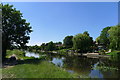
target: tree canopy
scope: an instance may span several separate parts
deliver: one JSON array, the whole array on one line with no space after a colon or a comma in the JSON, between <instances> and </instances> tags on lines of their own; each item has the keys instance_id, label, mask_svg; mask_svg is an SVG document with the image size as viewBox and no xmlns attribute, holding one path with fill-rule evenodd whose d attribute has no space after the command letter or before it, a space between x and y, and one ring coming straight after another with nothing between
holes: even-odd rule
<instances>
[{"instance_id":1,"label":"tree canopy","mask_svg":"<svg viewBox=\"0 0 120 80\"><path fill-rule=\"evenodd\" d=\"M92 37L91 37L87 34L83 34L85 33L81 34L78 34L73 37L73 48L81 52L85 52L89 51L91 46L92 46L93 42Z\"/></svg>"},{"instance_id":2,"label":"tree canopy","mask_svg":"<svg viewBox=\"0 0 120 80\"><path fill-rule=\"evenodd\" d=\"M2 41L3 45L2 43L3 58L5 58L6 50L6 49L10 49L12 45L13 46L19 46L19 48L25 48L26 44L30 38L29 33L33 32L32 31L31 28L30 23L27 22L26 19L21 18L23 17L21 12L18 10L15 9L17 8L13 8L13 5L5 4L4 6L2 3Z\"/></svg>"},{"instance_id":3,"label":"tree canopy","mask_svg":"<svg viewBox=\"0 0 120 80\"><path fill-rule=\"evenodd\" d=\"M63 41L64 46L67 48L72 48L73 46L73 41L72 40L73 36L66 36Z\"/></svg>"},{"instance_id":4,"label":"tree canopy","mask_svg":"<svg viewBox=\"0 0 120 80\"><path fill-rule=\"evenodd\" d=\"M106 46L107 47L109 47L110 42L109 39L109 33L108 32L111 27L106 27L101 31L100 38L100 43Z\"/></svg>"},{"instance_id":5,"label":"tree canopy","mask_svg":"<svg viewBox=\"0 0 120 80\"><path fill-rule=\"evenodd\" d=\"M51 41L52 42L47 43L46 47L46 51L52 51L56 49L56 48L55 44Z\"/></svg>"},{"instance_id":6,"label":"tree canopy","mask_svg":"<svg viewBox=\"0 0 120 80\"><path fill-rule=\"evenodd\" d=\"M88 30L87 32L86 30L83 34L87 35L88 37L89 35Z\"/></svg>"},{"instance_id":7,"label":"tree canopy","mask_svg":"<svg viewBox=\"0 0 120 80\"><path fill-rule=\"evenodd\" d=\"M109 35L110 47L111 49L116 50L120 50L120 25L115 25L117 26L112 26L110 30L108 31Z\"/></svg>"}]
</instances>

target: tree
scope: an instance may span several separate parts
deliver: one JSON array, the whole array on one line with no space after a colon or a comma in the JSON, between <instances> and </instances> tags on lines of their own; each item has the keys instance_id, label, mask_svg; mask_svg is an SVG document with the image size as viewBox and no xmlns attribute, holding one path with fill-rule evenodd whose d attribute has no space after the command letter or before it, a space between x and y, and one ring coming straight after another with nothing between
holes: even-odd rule
<instances>
[{"instance_id":1,"label":"tree","mask_svg":"<svg viewBox=\"0 0 120 80\"><path fill-rule=\"evenodd\" d=\"M66 36L63 41L63 45L64 44L66 48L72 48L73 46L73 41L72 40L73 36Z\"/></svg>"},{"instance_id":2,"label":"tree","mask_svg":"<svg viewBox=\"0 0 120 80\"><path fill-rule=\"evenodd\" d=\"M99 44L100 44L100 36L98 36L95 41Z\"/></svg>"},{"instance_id":3,"label":"tree","mask_svg":"<svg viewBox=\"0 0 120 80\"><path fill-rule=\"evenodd\" d=\"M32 47L34 48L32 49L36 50L36 53L40 48L40 47L36 45Z\"/></svg>"},{"instance_id":4,"label":"tree","mask_svg":"<svg viewBox=\"0 0 120 80\"><path fill-rule=\"evenodd\" d=\"M110 42L108 36L109 38L108 30L112 27L108 27L104 28L101 32L99 42L104 45L104 46L109 47Z\"/></svg>"},{"instance_id":5,"label":"tree","mask_svg":"<svg viewBox=\"0 0 120 80\"><path fill-rule=\"evenodd\" d=\"M83 34L87 35L88 37L89 35L88 30L87 32L86 30Z\"/></svg>"},{"instance_id":6,"label":"tree","mask_svg":"<svg viewBox=\"0 0 120 80\"><path fill-rule=\"evenodd\" d=\"M41 48L41 50L45 50L46 44L44 43L42 43Z\"/></svg>"},{"instance_id":7,"label":"tree","mask_svg":"<svg viewBox=\"0 0 120 80\"><path fill-rule=\"evenodd\" d=\"M52 41L48 43L46 47L47 52L48 51L52 51L56 49L56 46L55 45Z\"/></svg>"},{"instance_id":8,"label":"tree","mask_svg":"<svg viewBox=\"0 0 120 80\"><path fill-rule=\"evenodd\" d=\"M91 50L91 47L93 43L92 37L89 36L85 34L78 34L74 36L73 39L73 48L77 50L78 51L83 52L87 52Z\"/></svg>"},{"instance_id":9,"label":"tree","mask_svg":"<svg viewBox=\"0 0 120 80\"><path fill-rule=\"evenodd\" d=\"M108 31L109 35L110 47L110 48L114 50L120 50L120 25L115 26L111 27L112 28Z\"/></svg>"},{"instance_id":10,"label":"tree","mask_svg":"<svg viewBox=\"0 0 120 80\"><path fill-rule=\"evenodd\" d=\"M10 4L3 5L2 3L2 57L4 61L6 54L6 49L10 49L9 48L14 45L16 46L20 46L18 47L23 48L27 45L25 44L28 43L29 38L30 40L29 33L33 32L32 31L30 25L30 23L27 23L25 19L21 18L23 17L22 14L23 13L19 13L21 12L15 9L17 8L13 8L13 5L8 5Z\"/></svg>"}]
</instances>

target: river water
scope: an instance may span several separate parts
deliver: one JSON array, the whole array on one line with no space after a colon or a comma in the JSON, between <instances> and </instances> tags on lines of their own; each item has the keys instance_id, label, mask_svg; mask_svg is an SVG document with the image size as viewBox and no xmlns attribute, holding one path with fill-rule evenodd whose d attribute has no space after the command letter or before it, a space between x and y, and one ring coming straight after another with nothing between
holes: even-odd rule
<instances>
[{"instance_id":1,"label":"river water","mask_svg":"<svg viewBox=\"0 0 120 80\"><path fill-rule=\"evenodd\" d=\"M46 60L54 64L59 67L61 67L65 69L69 72L72 73L76 73L83 77L99 78L119 78L120 74L120 62L116 62L111 60L112 59L104 58L90 58L86 57L74 56L62 56L54 54L47 54L46 56ZM36 53L32 52L26 52L25 56L38 58L39 57L43 55L43 54Z\"/></svg>"}]
</instances>

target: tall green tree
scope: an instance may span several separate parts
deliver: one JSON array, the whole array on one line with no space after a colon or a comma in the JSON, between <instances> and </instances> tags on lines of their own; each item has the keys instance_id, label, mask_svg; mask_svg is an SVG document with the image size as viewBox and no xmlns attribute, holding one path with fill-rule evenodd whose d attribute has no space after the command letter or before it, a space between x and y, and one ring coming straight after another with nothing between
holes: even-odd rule
<instances>
[{"instance_id":1,"label":"tall green tree","mask_svg":"<svg viewBox=\"0 0 120 80\"><path fill-rule=\"evenodd\" d=\"M72 48L73 46L73 41L72 40L73 36L66 36L63 41L64 46L67 48Z\"/></svg>"},{"instance_id":2,"label":"tall green tree","mask_svg":"<svg viewBox=\"0 0 120 80\"><path fill-rule=\"evenodd\" d=\"M77 50L78 51L83 52L87 52L91 50L91 47L93 43L92 37L90 37L90 36L83 33L84 34L78 34L73 37L73 48Z\"/></svg>"},{"instance_id":3,"label":"tall green tree","mask_svg":"<svg viewBox=\"0 0 120 80\"><path fill-rule=\"evenodd\" d=\"M111 48L114 50L120 50L120 25L115 26L111 27L111 28L108 32L110 36L109 35L110 47Z\"/></svg>"},{"instance_id":4,"label":"tall green tree","mask_svg":"<svg viewBox=\"0 0 120 80\"><path fill-rule=\"evenodd\" d=\"M99 42L107 47L109 47L110 42L109 39L109 35L108 31L109 31L111 27L105 27L101 32Z\"/></svg>"},{"instance_id":5,"label":"tall green tree","mask_svg":"<svg viewBox=\"0 0 120 80\"><path fill-rule=\"evenodd\" d=\"M98 36L95 41L99 44L100 44L100 36Z\"/></svg>"},{"instance_id":6,"label":"tall green tree","mask_svg":"<svg viewBox=\"0 0 120 80\"><path fill-rule=\"evenodd\" d=\"M86 32L84 32L82 33L88 36L89 36L89 35L88 31L84 31Z\"/></svg>"},{"instance_id":7,"label":"tall green tree","mask_svg":"<svg viewBox=\"0 0 120 80\"><path fill-rule=\"evenodd\" d=\"M30 40L29 33L33 32L32 31L30 25L30 23L26 22L26 20L21 17L23 17L21 12L18 10L15 9L17 8L13 8L13 5L5 4L4 6L2 3L2 57L4 61L6 54L6 49L9 49L10 47L15 45L16 46L20 46L18 47L23 48L27 45L25 44L28 43L29 38Z\"/></svg>"},{"instance_id":8,"label":"tall green tree","mask_svg":"<svg viewBox=\"0 0 120 80\"><path fill-rule=\"evenodd\" d=\"M56 49L56 46L55 45L52 41L48 43L46 47L47 52L48 51L52 51Z\"/></svg>"},{"instance_id":9,"label":"tall green tree","mask_svg":"<svg viewBox=\"0 0 120 80\"><path fill-rule=\"evenodd\" d=\"M46 45L47 44L43 43L41 45L41 50L45 50Z\"/></svg>"}]
</instances>

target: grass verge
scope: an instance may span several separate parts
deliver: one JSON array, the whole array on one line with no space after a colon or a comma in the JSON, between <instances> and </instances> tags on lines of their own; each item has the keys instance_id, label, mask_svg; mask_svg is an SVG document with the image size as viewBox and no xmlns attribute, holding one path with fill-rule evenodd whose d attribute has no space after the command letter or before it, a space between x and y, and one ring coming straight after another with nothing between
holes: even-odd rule
<instances>
[{"instance_id":1,"label":"grass verge","mask_svg":"<svg viewBox=\"0 0 120 80\"><path fill-rule=\"evenodd\" d=\"M38 64L27 64L17 65L13 67L4 68L3 71L3 78L73 78L77 76L76 74L72 74L59 67L55 66L55 65L50 63L46 61L43 61Z\"/></svg>"},{"instance_id":2,"label":"grass verge","mask_svg":"<svg viewBox=\"0 0 120 80\"><path fill-rule=\"evenodd\" d=\"M109 53L106 55L111 55L111 60L116 61L120 61L120 51L113 51Z\"/></svg>"},{"instance_id":3,"label":"grass verge","mask_svg":"<svg viewBox=\"0 0 120 80\"><path fill-rule=\"evenodd\" d=\"M7 50L6 56L7 54L6 58L8 58L14 54L15 54L18 59L24 58L25 52L20 50L15 49L13 50Z\"/></svg>"},{"instance_id":4,"label":"grass verge","mask_svg":"<svg viewBox=\"0 0 120 80\"><path fill-rule=\"evenodd\" d=\"M18 60L33 59L36 59L33 57L29 57L25 56L25 52L17 49L13 49L15 50L7 50L7 52L6 56L7 54L6 58L10 58L10 55L11 57L14 53L15 54ZM40 58L44 58L42 55Z\"/></svg>"}]
</instances>

